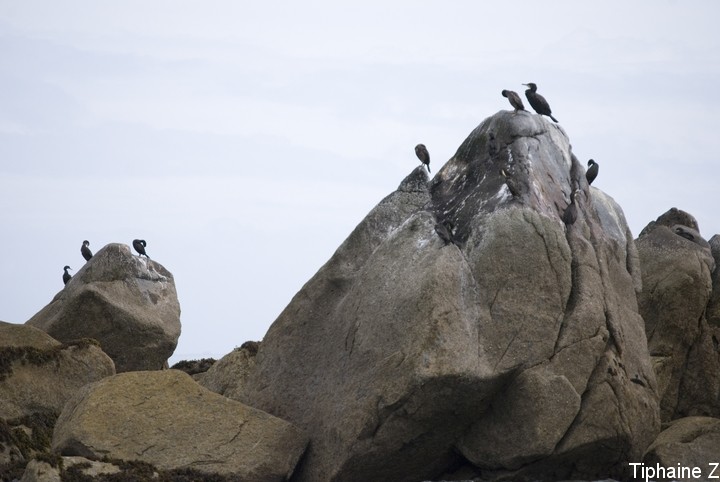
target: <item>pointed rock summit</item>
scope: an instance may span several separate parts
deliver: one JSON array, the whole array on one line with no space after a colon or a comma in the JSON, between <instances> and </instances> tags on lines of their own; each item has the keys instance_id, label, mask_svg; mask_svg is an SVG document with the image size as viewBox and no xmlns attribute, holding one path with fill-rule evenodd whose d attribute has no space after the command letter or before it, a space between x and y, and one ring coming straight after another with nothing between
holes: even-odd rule
<instances>
[{"instance_id":1,"label":"pointed rock summit","mask_svg":"<svg viewBox=\"0 0 720 482\"><path fill-rule=\"evenodd\" d=\"M64 342L80 338L93 338L100 342L101 347L114 361L117 372L160 369L164 366L176 347L181 330L180 319L180 308L172 274L156 261L132 255L129 246L122 244L109 244L95 254L49 304L29 320L27 324L41 329L59 341Z\"/></svg>"},{"instance_id":2,"label":"pointed rock summit","mask_svg":"<svg viewBox=\"0 0 720 482\"><path fill-rule=\"evenodd\" d=\"M369 213L323 267L310 279L271 326L243 383L232 391L234 398L295 424L310 436L310 444L292 480L309 482L386 480L409 481L449 478L460 472L465 478L554 479L626 477L629 461L637 461L660 430L657 387L635 294L641 286L637 251L620 207L608 196L588 186L583 167L574 156L564 130L541 117L500 112L482 122L430 182L421 165ZM437 222L454 226L454 244L445 244L435 232ZM567 227L562 220L576 189L576 221ZM512 178L515 194L508 189L507 179Z\"/></svg>"}]
</instances>

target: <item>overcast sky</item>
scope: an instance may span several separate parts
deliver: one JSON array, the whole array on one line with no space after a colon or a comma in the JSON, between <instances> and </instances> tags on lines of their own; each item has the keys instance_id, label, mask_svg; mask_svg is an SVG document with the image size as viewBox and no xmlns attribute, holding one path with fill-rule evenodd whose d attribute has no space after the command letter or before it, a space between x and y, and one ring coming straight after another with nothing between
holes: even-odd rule
<instances>
[{"instance_id":1,"label":"overcast sky","mask_svg":"<svg viewBox=\"0 0 720 482\"><path fill-rule=\"evenodd\" d=\"M412 148L421 141L429 147L433 175L481 120L510 106L500 90L524 91L522 83L535 82L552 107L581 162L593 157L601 166L595 185L621 203L635 237L646 224L673 206L694 214L706 239L720 231L716 197L720 180L717 153L720 71L720 1L410 1L296 2L196 1L0 0L0 212L2 267L0 282L0 320L23 324L62 288L62 266L83 267L79 248L85 238L95 252L107 243L146 238L148 254L174 274L182 312L182 336L172 360L222 356L247 340L258 340L300 287L317 271L369 210L394 189L418 163Z\"/></svg>"}]
</instances>

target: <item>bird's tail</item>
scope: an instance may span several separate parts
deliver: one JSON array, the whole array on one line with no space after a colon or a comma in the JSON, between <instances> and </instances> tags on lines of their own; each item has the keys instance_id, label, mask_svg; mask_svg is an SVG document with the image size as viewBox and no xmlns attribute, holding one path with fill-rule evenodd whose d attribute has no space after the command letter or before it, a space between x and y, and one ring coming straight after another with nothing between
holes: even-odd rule
<instances>
[{"instance_id":1,"label":"bird's tail","mask_svg":"<svg viewBox=\"0 0 720 482\"><path fill-rule=\"evenodd\" d=\"M559 122L556 118L551 115L549 115L549 116L554 122L559 123Z\"/></svg>"}]
</instances>

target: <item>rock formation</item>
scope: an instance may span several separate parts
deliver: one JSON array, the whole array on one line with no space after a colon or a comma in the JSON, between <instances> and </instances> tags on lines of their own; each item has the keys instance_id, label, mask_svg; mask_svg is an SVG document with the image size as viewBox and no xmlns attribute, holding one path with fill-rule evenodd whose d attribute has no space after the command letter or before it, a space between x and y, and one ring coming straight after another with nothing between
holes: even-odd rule
<instances>
[{"instance_id":1,"label":"rock formation","mask_svg":"<svg viewBox=\"0 0 720 482\"><path fill-rule=\"evenodd\" d=\"M0 418L7 419L16 418L40 412L60 412L68 399L84 385L114 374L115 372L112 360L91 340L75 340L63 345L42 331L29 326L0 322Z\"/></svg>"},{"instance_id":2,"label":"rock formation","mask_svg":"<svg viewBox=\"0 0 720 482\"><path fill-rule=\"evenodd\" d=\"M241 388L244 384L247 377L255 366L255 357L259 344L256 342L246 342L239 348L237 348L219 360L206 371L192 376L196 381L206 388L229 398L237 399L240 395Z\"/></svg>"},{"instance_id":3,"label":"rock formation","mask_svg":"<svg viewBox=\"0 0 720 482\"><path fill-rule=\"evenodd\" d=\"M676 467L680 466L700 469L702 477L676 477L680 480L711 480L720 478L720 457L720 419L705 417L685 417L671 423L657 438L648 449L643 461L647 466Z\"/></svg>"},{"instance_id":4,"label":"rock formation","mask_svg":"<svg viewBox=\"0 0 720 482\"><path fill-rule=\"evenodd\" d=\"M102 249L76 273L64 289L57 294L51 302L26 323L41 329L62 342L79 338L92 338L98 340L103 350L113 359L117 372L137 370L161 369L175 350L180 333L180 310L172 274L157 262L132 255L128 246L123 244L109 244Z\"/></svg>"},{"instance_id":5,"label":"rock formation","mask_svg":"<svg viewBox=\"0 0 720 482\"><path fill-rule=\"evenodd\" d=\"M270 482L287 480L305 449L308 440L301 431L284 421L204 389L183 372L176 370L123 373L86 386L66 405L56 424L52 446L57 453L97 459L102 457L147 462L161 469L192 468L208 473L217 473L248 482Z\"/></svg>"},{"instance_id":6,"label":"rock formation","mask_svg":"<svg viewBox=\"0 0 720 482\"><path fill-rule=\"evenodd\" d=\"M47 450L55 421L66 402L83 386L115 373L112 360L104 354L93 340L83 339L62 344L41 330L28 326L0 322L0 480L7 480L2 477L4 472L10 472L23 466L34 456Z\"/></svg>"},{"instance_id":7,"label":"rock formation","mask_svg":"<svg viewBox=\"0 0 720 482\"><path fill-rule=\"evenodd\" d=\"M691 415L720 416L720 356L718 349L720 326L709 325L705 315L713 290L712 279L716 264L709 244L699 235L697 221L690 215L674 207L644 229L636 242L640 257L644 290L639 297L640 311L645 321L649 348L658 381L662 421L667 421Z\"/></svg>"},{"instance_id":8,"label":"rock formation","mask_svg":"<svg viewBox=\"0 0 720 482\"><path fill-rule=\"evenodd\" d=\"M636 292L641 286L637 252L620 208L604 193L587 185L583 168L572 153L563 129L541 118L501 112L482 122L429 184L422 166L416 169L362 221L332 257L293 299L266 334L252 369L237 390L236 399L294 423L309 433L311 442L294 481L424 480L463 466L465 472L491 478L560 478L624 475L628 461L638 460L659 431L656 382L648 353L643 321L638 313ZM576 221L567 227L561 220L574 189L579 189ZM434 231L435 224L454 225L453 243L445 244Z\"/></svg>"}]
</instances>

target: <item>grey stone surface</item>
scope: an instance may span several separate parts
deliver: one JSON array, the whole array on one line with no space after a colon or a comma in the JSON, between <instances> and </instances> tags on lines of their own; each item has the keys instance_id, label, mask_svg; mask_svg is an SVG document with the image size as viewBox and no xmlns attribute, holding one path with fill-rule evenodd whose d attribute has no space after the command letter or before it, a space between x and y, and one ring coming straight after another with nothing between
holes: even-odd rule
<instances>
[{"instance_id":1,"label":"grey stone surface","mask_svg":"<svg viewBox=\"0 0 720 482\"><path fill-rule=\"evenodd\" d=\"M180 308L172 274L156 261L133 255L126 244L109 244L96 253L73 277L51 302L26 323L41 329L60 341L86 337L98 340L102 348L113 360L118 372L163 368L175 349L181 331L180 318Z\"/></svg>"},{"instance_id":2,"label":"grey stone surface","mask_svg":"<svg viewBox=\"0 0 720 482\"><path fill-rule=\"evenodd\" d=\"M584 169L571 152L568 138L559 126L527 112L501 112L483 121L430 182L420 166L366 217L330 259L298 293L269 330L235 398L294 423L309 433L311 444L296 479L300 481L420 480L433 478L459 463L458 452L484 473L493 470L497 477L540 478L552 473L560 478L606 476L624 472L627 460L638 460L660 429L655 377L650 361L642 318L638 313L636 291L642 288L637 251L621 210L610 197L586 184ZM579 188L577 221L567 228L561 220L573 190ZM454 224L454 243L446 245L434 231L436 222ZM533 407L535 397L546 405ZM487 437L495 432L490 449Z\"/></svg>"},{"instance_id":3,"label":"grey stone surface","mask_svg":"<svg viewBox=\"0 0 720 482\"><path fill-rule=\"evenodd\" d=\"M115 459L144 461L162 469L191 468L205 472L231 476L247 482L271 482L288 480L305 449L307 438L300 430L287 422L212 392L198 385L189 375L177 370L121 373L85 387L67 403L56 424L52 445L53 451L68 456L80 456L96 459L106 456Z\"/></svg>"},{"instance_id":4,"label":"grey stone surface","mask_svg":"<svg viewBox=\"0 0 720 482\"><path fill-rule=\"evenodd\" d=\"M716 263L708 243L691 240L677 234L675 229L681 222L698 236L697 223L689 214L673 208L648 226L636 242L640 256L644 289L639 298L640 311L645 321L649 347L658 380L662 421L667 421L690 415L720 416L720 358L716 342L720 336L720 327L708 323L705 314L713 292L712 278Z\"/></svg>"},{"instance_id":5,"label":"grey stone surface","mask_svg":"<svg viewBox=\"0 0 720 482\"><path fill-rule=\"evenodd\" d=\"M257 343L250 345L246 343L241 347L234 350L220 359L215 363L205 372L192 375L196 381L207 389L233 399L237 399L244 383L248 375L255 366L255 356L257 352Z\"/></svg>"},{"instance_id":6,"label":"grey stone surface","mask_svg":"<svg viewBox=\"0 0 720 482\"><path fill-rule=\"evenodd\" d=\"M701 469L702 478L682 477L676 480L684 481L697 480L709 481L720 477L720 467L713 464L720 464L720 419L707 417L685 417L674 421L658 435L643 458L643 462L654 467L658 464L663 467L697 467ZM709 476L714 471L713 477Z\"/></svg>"}]
</instances>

